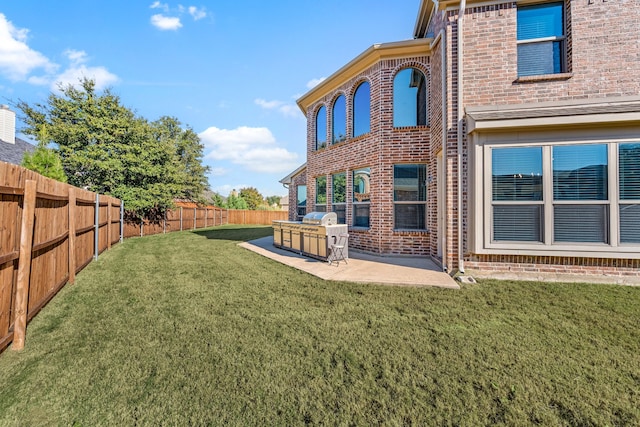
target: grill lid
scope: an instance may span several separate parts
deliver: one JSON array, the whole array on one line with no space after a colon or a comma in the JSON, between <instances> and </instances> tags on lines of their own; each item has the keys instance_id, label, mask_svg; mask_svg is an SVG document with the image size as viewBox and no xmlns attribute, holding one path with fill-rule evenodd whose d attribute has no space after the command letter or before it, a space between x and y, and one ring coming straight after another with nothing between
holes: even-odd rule
<instances>
[{"instance_id":1,"label":"grill lid","mask_svg":"<svg viewBox=\"0 0 640 427\"><path fill-rule=\"evenodd\" d=\"M337 214L334 212L310 212L304 216L302 221L304 225L305 224L320 225L324 226L333 225L337 224Z\"/></svg>"}]
</instances>

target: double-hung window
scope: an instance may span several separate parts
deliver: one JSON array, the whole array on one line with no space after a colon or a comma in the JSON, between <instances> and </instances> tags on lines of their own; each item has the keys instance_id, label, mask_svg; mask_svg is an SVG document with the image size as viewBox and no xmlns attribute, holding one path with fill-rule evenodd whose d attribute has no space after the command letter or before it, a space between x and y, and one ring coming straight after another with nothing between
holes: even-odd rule
<instances>
[{"instance_id":1,"label":"double-hung window","mask_svg":"<svg viewBox=\"0 0 640 427\"><path fill-rule=\"evenodd\" d=\"M321 176L316 178L316 188L315 207L315 211L320 212L326 212L326 207L327 199L326 190L327 180L326 176Z\"/></svg>"},{"instance_id":2,"label":"double-hung window","mask_svg":"<svg viewBox=\"0 0 640 427\"><path fill-rule=\"evenodd\" d=\"M370 227L370 179L371 171L368 167L366 168L357 169L353 171L353 226L358 227Z\"/></svg>"},{"instance_id":3,"label":"double-hung window","mask_svg":"<svg viewBox=\"0 0 640 427\"><path fill-rule=\"evenodd\" d=\"M622 250L631 251L640 244L640 142L551 144L511 147L490 147L491 175L490 240L486 243L496 248L512 248L556 249L563 251L594 250L607 251Z\"/></svg>"},{"instance_id":4,"label":"double-hung window","mask_svg":"<svg viewBox=\"0 0 640 427\"><path fill-rule=\"evenodd\" d=\"M517 44L518 66L518 76L528 76L554 74L566 72L566 41L564 7L564 2L554 2L518 7L517 16Z\"/></svg>"},{"instance_id":5,"label":"double-hung window","mask_svg":"<svg viewBox=\"0 0 640 427\"><path fill-rule=\"evenodd\" d=\"M543 242L543 219L544 215L543 196L543 172L542 147L521 147L497 149L492 150L492 194L493 216L493 241L504 241Z\"/></svg>"},{"instance_id":6,"label":"double-hung window","mask_svg":"<svg viewBox=\"0 0 640 427\"><path fill-rule=\"evenodd\" d=\"M426 229L426 197L427 193L426 188L427 183L426 170L426 165L422 164L405 164L394 166L394 229L422 230Z\"/></svg>"},{"instance_id":7,"label":"double-hung window","mask_svg":"<svg viewBox=\"0 0 640 427\"><path fill-rule=\"evenodd\" d=\"M608 182L608 146L604 144L592 144L590 145L576 145L556 146L552 147L553 181L553 198L554 242L576 242L609 243L608 226L609 219Z\"/></svg>"},{"instance_id":8,"label":"double-hung window","mask_svg":"<svg viewBox=\"0 0 640 427\"><path fill-rule=\"evenodd\" d=\"M619 217L620 239L620 244L636 244L640 243L640 143L619 144L619 151L618 155L619 159L618 173L619 177Z\"/></svg>"},{"instance_id":9,"label":"double-hung window","mask_svg":"<svg viewBox=\"0 0 640 427\"><path fill-rule=\"evenodd\" d=\"M346 172L332 174L332 211L336 213L338 224L346 224Z\"/></svg>"}]
</instances>

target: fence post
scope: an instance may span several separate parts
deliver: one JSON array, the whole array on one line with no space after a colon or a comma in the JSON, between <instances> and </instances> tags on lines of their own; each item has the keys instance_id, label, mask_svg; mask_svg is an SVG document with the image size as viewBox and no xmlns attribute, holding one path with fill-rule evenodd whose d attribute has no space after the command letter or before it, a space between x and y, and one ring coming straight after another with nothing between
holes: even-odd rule
<instances>
[{"instance_id":1,"label":"fence post","mask_svg":"<svg viewBox=\"0 0 640 427\"><path fill-rule=\"evenodd\" d=\"M109 250L111 247L111 239L112 241L111 232L111 223L112 219L111 208L111 197L109 197L107 203L107 232L106 230L107 238L107 249Z\"/></svg>"},{"instance_id":2,"label":"fence post","mask_svg":"<svg viewBox=\"0 0 640 427\"><path fill-rule=\"evenodd\" d=\"M166 228L167 214L167 210L165 209L164 213L163 230L163 234L166 234Z\"/></svg>"},{"instance_id":3,"label":"fence post","mask_svg":"<svg viewBox=\"0 0 640 427\"><path fill-rule=\"evenodd\" d=\"M124 203L122 199L120 199L120 243L124 242L123 241L124 235Z\"/></svg>"},{"instance_id":4,"label":"fence post","mask_svg":"<svg viewBox=\"0 0 640 427\"><path fill-rule=\"evenodd\" d=\"M207 226L207 222L208 210L206 206L204 209L205 210L204 223L204 228L208 227Z\"/></svg>"},{"instance_id":5,"label":"fence post","mask_svg":"<svg viewBox=\"0 0 640 427\"><path fill-rule=\"evenodd\" d=\"M68 253L69 283L72 284L75 282L75 273L76 265L75 267L76 257L75 253L76 235L76 195L73 187L69 187L68 194L68 230L69 234L68 239Z\"/></svg>"},{"instance_id":6,"label":"fence post","mask_svg":"<svg viewBox=\"0 0 640 427\"><path fill-rule=\"evenodd\" d=\"M197 208L194 208L194 212L193 227L194 231L197 227L196 227L197 225Z\"/></svg>"},{"instance_id":7,"label":"fence post","mask_svg":"<svg viewBox=\"0 0 640 427\"><path fill-rule=\"evenodd\" d=\"M23 202L23 209L21 225L20 249L18 271L18 275L15 298L15 317L14 336L12 349L17 351L24 348L25 337L28 306L28 300L32 251L35 207L36 201L36 181L32 180L26 180Z\"/></svg>"},{"instance_id":8,"label":"fence post","mask_svg":"<svg viewBox=\"0 0 640 427\"><path fill-rule=\"evenodd\" d=\"M143 237L144 235L144 218L141 218L140 229L140 237Z\"/></svg>"},{"instance_id":9,"label":"fence post","mask_svg":"<svg viewBox=\"0 0 640 427\"><path fill-rule=\"evenodd\" d=\"M184 208L180 207L180 231L184 230L183 229L183 209Z\"/></svg>"},{"instance_id":10,"label":"fence post","mask_svg":"<svg viewBox=\"0 0 640 427\"><path fill-rule=\"evenodd\" d=\"M94 244L94 259L96 260L98 259L99 245L99 197L100 197L99 193L96 193L95 206L95 213L94 217L95 221Z\"/></svg>"}]
</instances>

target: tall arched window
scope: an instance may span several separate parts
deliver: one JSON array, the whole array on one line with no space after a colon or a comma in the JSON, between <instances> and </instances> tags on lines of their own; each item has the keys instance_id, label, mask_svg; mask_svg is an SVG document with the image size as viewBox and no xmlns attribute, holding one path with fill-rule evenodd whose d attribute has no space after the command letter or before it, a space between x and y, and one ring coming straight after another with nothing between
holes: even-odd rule
<instances>
[{"instance_id":1,"label":"tall arched window","mask_svg":"<svg viewBox=\"0 0 640 427\"><path fill-rule=\"evenodd\" d=\"M394 119L394 127L419 126L427 125L427 83L424 74L419 70L415 68L407 68L397 73L394 79L393 97Z\"/></svg>"},{"instance_id":2,"label":"tall arched window","mask_svg":"<svg viewBox=\"0 0 640 427\"><path fill-rule=\"evenodd\" d=\"M346 140L346 103L344 95L340 95L335 101L333 105L332 114L332 145Z\"/></svg>"},{"instance_id":3,"label":"tall arched window","mask_svg":"<svg viewBox=\"0 0 640 427\"><path fill-rule=\"evenodd\" d=\"M327 120L326 109L323 105L318 111L316 115L316 150L326 147L327 137Z\"/></svg>"},{"instance_id":4,"label":"tall arched window","mask_svg":"<svg viewBox=\"0 0 640 427\"><path fill-rule=\"evenodd\" d=\"M364 134L370 132L370 84L365 81L358 86L354 94L353 99L353 136L356 137Z\"/></svg>"}]
</instances>

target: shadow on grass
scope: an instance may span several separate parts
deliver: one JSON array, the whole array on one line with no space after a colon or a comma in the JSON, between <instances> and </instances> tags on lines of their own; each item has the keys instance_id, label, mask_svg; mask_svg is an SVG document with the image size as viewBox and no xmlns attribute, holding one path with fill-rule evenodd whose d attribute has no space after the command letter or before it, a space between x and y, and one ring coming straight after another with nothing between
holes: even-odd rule
<instances>
[{"instance_id":1,"label":"shadow on grass","mask_svg":"<svg viewBox=\"0 0 640 427\"><path fill-rule=\"evenodd\" d=\"M268 236L273 233L271 226L243 225L227 225L209 229L191 231L193 233L208 239L221 240L236 241L240 242L253 240Z\"/></svg>"}]
</instances>

